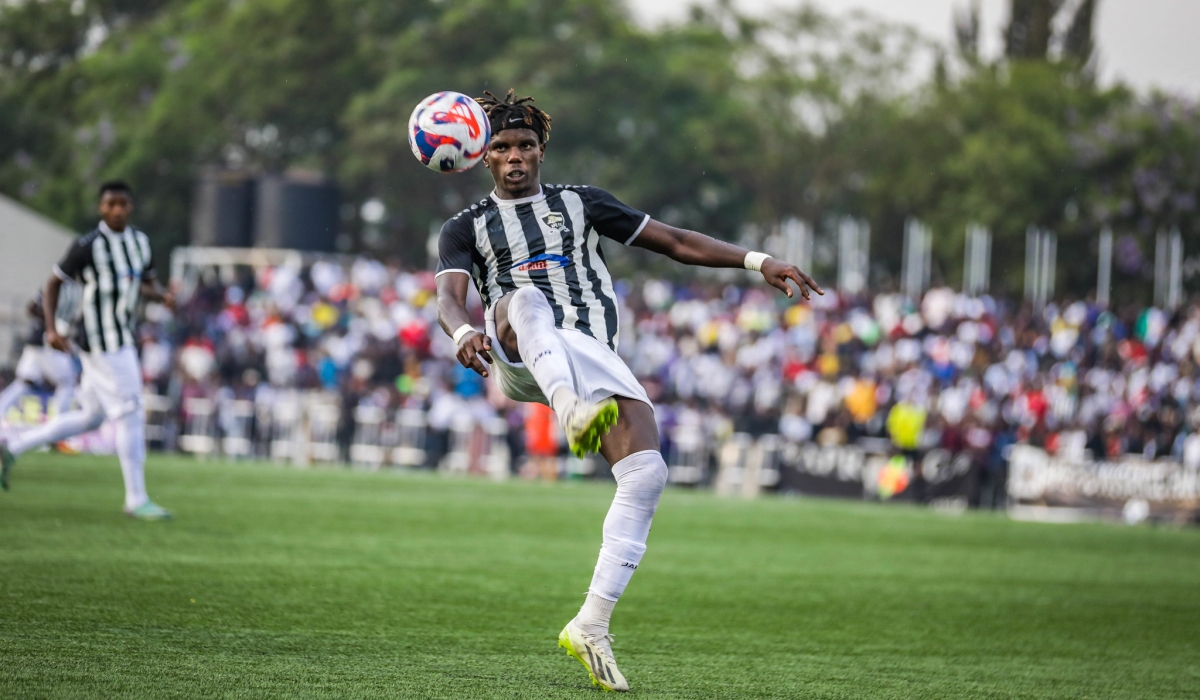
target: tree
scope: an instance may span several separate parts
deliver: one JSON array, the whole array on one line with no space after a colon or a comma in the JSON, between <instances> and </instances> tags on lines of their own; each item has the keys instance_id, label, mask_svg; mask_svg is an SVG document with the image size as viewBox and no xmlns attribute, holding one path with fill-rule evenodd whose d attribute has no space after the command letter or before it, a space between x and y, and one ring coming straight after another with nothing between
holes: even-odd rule
<instances>
[{"instance_id":1,"label":"tree","mask_svg":"<svg viewBox=\"0 0 1200 700\"><path fill-rule=\"evenodd\" d=\"M1056 55L1081 67L1088 66L1094 51L1092 33L1097 0L1081 0L1074 9L1063 30L1057 31L1054 26L1059 15L1067 11L1067 3L1063 0L1010 0L1010 19L1004 34L1006 56L1011 60L1050 60Z\"/></svg>"}]
</instances>

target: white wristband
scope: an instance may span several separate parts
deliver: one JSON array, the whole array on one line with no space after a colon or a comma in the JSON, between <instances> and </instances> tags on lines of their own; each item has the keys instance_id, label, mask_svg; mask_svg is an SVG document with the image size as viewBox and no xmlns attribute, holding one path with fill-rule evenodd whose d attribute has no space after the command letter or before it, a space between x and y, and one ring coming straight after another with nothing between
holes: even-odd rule
<instances>
[{"instance_id":1,"label":"white wristband","mask_svg":"<svg viewBox=\"0 0 1200 700\"><path fill-rule=\"evenodd\" d=\"M468 334L477 331L471 324L462 324L454 333L452 337L456 346L460 346L464 337Z\"/></svg>"},{"instance_id":2,"label":"white wristband","mask_svg":"<svg viewBox=\"0 0 1200 700\"><path fill-rule=\"evenodd\" d=\"M760 271L762 265L765 260L771 257L770 255L760 252L752 251L746 254L744 261L744 267L749 270L756 271Z\"/></svg>"}]
</instances>

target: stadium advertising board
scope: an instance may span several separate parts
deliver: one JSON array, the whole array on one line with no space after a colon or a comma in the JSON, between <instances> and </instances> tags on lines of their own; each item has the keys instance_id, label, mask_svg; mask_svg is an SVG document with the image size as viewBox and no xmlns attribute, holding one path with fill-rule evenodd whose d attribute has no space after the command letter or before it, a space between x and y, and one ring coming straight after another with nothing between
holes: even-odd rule
<instances>
[{"instance_id":1,"label":"stadium advertising board","mask_svg":"<svg viewBox=\"0 0 1200 700\"><path fill-rule=\"evenodd\" d=\"M1017 445L1012 448L1008 485L1009 511L1013 518L1066 521L1097 518L1122 519L1131 522L1150 521L1192 523L1200 522L1200 470L1190 469L1174 460L1148 460L1134 455L1117 461L1074 461L1054 458L1042 449L1025 445Z\"/></svg>"},{"instance_id":2,"label":"stadium advertising board","mask_svg":"<svg viewBox=\"0 0 1200 700\"><path fill-rule=\"evenodd\" d=\"M901 455L893 455L886 442L867 439L855 444L822 446L811 443L787 443L780 456L781 488L811 495L862 498L870 500L888 500L929 502L949 500L961 501L964 506L971 489L973 476L971 461L967 455L954 455L942 449L929 450L915 460Z\"/></svg>"}]
</instances>

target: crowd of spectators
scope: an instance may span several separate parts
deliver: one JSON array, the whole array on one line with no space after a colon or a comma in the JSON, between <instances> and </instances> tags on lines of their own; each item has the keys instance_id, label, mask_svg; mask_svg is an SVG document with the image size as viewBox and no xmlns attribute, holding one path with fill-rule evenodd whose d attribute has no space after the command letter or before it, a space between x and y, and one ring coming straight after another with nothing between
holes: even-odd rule
<instances>
[{"instance_id":1,"label":"crowd of spectators","mask_svg":"<svg viewBox=\"0 0 1200 700\"><path fill-rule=\"evenodd\" d=\"M897 294L880 293L865 299L842 299L835 293L799 304L747 278L745 285L702 283L680 285L657 279L617 284L623 307L619 350L655 402L667 453L676 425L698 425L715 443L736 432L781 435L785 440L837 445L866 437L889 438L899 451L939 447L973 456L986 478L1003 479L1005 446L1023 441L1068 458L1117 459L1130 453L1152 458L1170 455L1191 465L1200 464L1200 374L1200 308L1190 307L1172 315L1156 308L1103 309L1083 300L1049 304L1038 313L988 297L970 298L945 288L930 289L917 304ZM250 398L289 387L327 390L341 395L344 442L351 435L354 408L365 403L426 411L431 434L442 433L457 414L503 418L510 427L510 444L519 457L530 447L546 452L546 431L530 424L546 416L504 399L493 386L455 362L452 343L437 326L434 282L431 273L404 271L364 257L347 266L326 260L305 268L261 268L230 283L202 280L173 317L153 313L142 329L146 382L173 399L224 394Z\"/></svg>"}]
</instances>

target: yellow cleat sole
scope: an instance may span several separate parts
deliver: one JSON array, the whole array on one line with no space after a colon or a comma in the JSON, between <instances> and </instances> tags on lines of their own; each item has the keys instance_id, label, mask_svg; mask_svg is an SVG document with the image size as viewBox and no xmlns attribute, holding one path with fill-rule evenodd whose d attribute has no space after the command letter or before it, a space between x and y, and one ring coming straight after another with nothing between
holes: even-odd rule
<instances>
[{"instance_id":1,"label":"yellow cleat sole","mask_svg":"<svg viewBox=\"0 0 1200 700\"><path fill-rule=\"evenodd\" d=\"M617 421L619 414L618 406L615 400L607 399L602 408L574 442L570 444L571 452L577 457L581 458L588 454L600 452L601 439Z\"/></svg>"},{"instance_id":2,"label":"yellow cleat sole","mask_svg":"<svg viewBox=\"0 0 1200 700\"><path fill-rule=\"evenodd\" d=\"M613 689L605 686L597 679L588 663L578 654L570 640L566 626L559 634L558 646L565 649L568 656L575 659L580 662L587 672L594 686L599 687L602 691L611 692L615 692Z\"/></svg>"}]
</instances>

